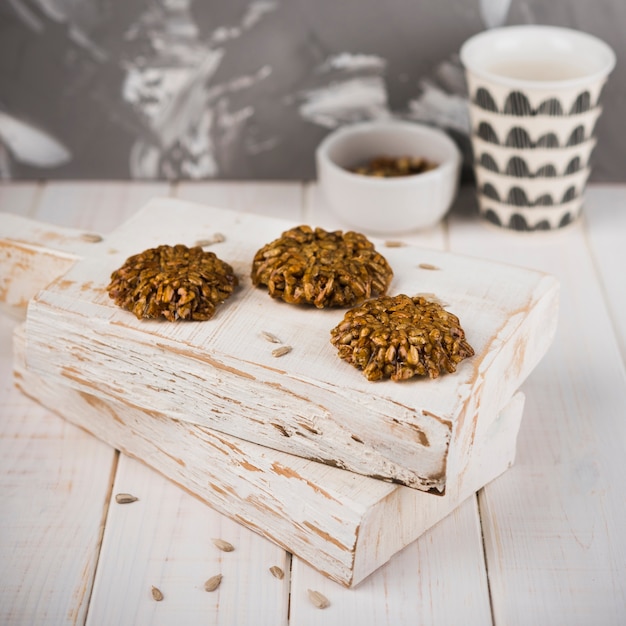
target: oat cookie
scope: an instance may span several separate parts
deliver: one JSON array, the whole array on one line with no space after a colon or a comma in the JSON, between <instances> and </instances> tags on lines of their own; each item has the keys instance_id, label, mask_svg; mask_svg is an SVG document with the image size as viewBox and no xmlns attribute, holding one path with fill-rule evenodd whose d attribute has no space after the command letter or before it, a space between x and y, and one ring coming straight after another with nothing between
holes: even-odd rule
<instances>
[{"instance_id":1,"label":"oat cookie","mask_svg":"<svg viewBox=\"0 0 626 626\"><path fill-rule=\"evenodd\" d=\"M205 251L199 246L190 248L181 244L173 246L163 245L149 249L128 258L122 266L113 272L107 289L110 297L118 305L132 312L138 319L163 317L169 321L188 320L200 321L210 319L214 314L217 306L231 295L238 282L231 266L219 259L214 253Z\"/></svg>"},{"instance_id":2,"label":"oat cookie","mask_svg":"<svg viewBox=\"0 0 626 626\"><path fill-rule=\"evenodd\" d=\"M385 258L376 251L372 243L361 233L336 231L330 232L318 228L302 225L284 232L281 237L261 248L254 257L251 276L254 285L266 286L270 296L292 304L310 304L319 308L352 306L371 297L385 294L394 273Z\"/></svg>"},{"instance_id":3,"label":"oat cookie","mask_svg":"<svg viewBox=\"0 0 626 626\"><path fill-rule=\"evenodd\" d=\"M389 378L395 381L402 381L417 376L436 378L441 374L455 372L458 363L474 354L474 350L466 340L458 318L444 309L440 304L419 296L398 295L393 297L387 296L370 300L348 311L341 323L331 330L331 342L338 350L338 356L361 370L368 380L372 381Z\"/></svg>"}]
</instances>

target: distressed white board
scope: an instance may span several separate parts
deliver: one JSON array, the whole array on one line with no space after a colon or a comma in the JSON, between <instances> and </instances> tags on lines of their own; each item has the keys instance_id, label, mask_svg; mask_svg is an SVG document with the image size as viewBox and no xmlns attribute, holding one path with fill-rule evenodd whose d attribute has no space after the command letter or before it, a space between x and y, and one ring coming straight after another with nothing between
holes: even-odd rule
<instances>
[{"instance_id":1,"label":"distressed white board","mask_svg":"<svg viewBox=\"0 0 626 626\"><path fill-rule=\"evenodd\" d=\"M294 223L201 206L172 199L155 199L124 225L91 248L91 254L74 265L69 272L39 293L29 305L27 320L27 364L33 372L80 391L124 402L285 452L421 489L443 491L453 482L464 480L475 439L488 430L512 395L547 350L555 330L559 284L551 277L538 272L409 246L383 250L396 273L389 293L435 293L459 318L477 355L460 364L457 373L434 380L413 380L407 383L368 382L357 370L339 360L329 341L329 330L342 319L344 312L290 306L269 298L263 290L252 287L248 276L253 253ZM242 281L240 289L209 322L176 324L141 320L113 305L106 292L109 276L129 255L162 243L191 245L219 231L227 239L211 249L232 265ZM270 355L273 347L260 337L262 331L273 332L294 350L279 360Z\"/></svg>"},{"instance_id":2,"label":"distressed white board","mask_svg":"<svg viewBox=\"0 0 626 626\"><path fill-rule=\"evenodd\" d=\"M356 584L446 515L478 489L501 473L513 462L516 438L522 413L523 397L517 393L498 419L474 441L473 454L463 481L453 481L444 496L437 496L371 479L272 450L153 412L146 412L118 401L102 399L58 384L51 379L38 376L24 366L24 334L17 333L15 366L18 383L28 394L115 447L142 460L187 489L215 508L289 550L329 577L347 586ZM22 246L27 238L33 250L40 248L47 256L55 253L42 245L41 231L36 223L22 220L18 225ZM22 289L35 288L40 282L37 273L38 263L31 263L32 280L28 281L28 273L22 274ZM57 241L74 240L75 231L48 226ZM1 269L9 276L12 270L8 263ZM32 236L28 237L24 230L33 226ZM61 255L70 264L71 255Z\"/></svg>"},{"instance_id":3,"label":"distressed white board","mask_svg":"<svg viewBox=\"0 0 626 626\"><path fill-rule=\"evenodd\" d=\"M26 394L125 453L141 460L199 497L220 512L241 523L296 555L330 578L347 586L355 585L448 514L483 485L499 475L514 461L516 435L522 415L524 396L518 392L498 418L485 440L475 442L476 451L468 468L468 476L461 490L457 481L443 497L373 479L236 439L184 421L174 420L154 411L147 412L114 400L104 400L93 395L63 386L48 378L37 376L25 366L23 328L15 334L15 371L18 385Z\"/></svg>"}]
</instances>

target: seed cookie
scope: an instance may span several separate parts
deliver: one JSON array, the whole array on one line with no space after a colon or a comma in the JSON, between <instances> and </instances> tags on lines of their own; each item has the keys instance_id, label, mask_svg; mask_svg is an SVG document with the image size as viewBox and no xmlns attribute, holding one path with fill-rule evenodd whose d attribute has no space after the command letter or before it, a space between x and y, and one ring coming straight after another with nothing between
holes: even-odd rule
<instances>
[{"instance_id":1,"label":"seed cookie","mask_svg":"<svg viewBox=\"0 0 626 626\"><path fill-rule=\"evenodd\" d=\"M228 299L239 282L230 265L220 260L214 253L205 251L199 246L190 248L181 244L173 246L163 245L149 249L128 258L121 267L113 272L107 290L111 299L119 306L132 312L138 319L163 318L169 321L188 320L201 321L210 319L214 315L217 305Z\"/></svg>"},{"instance_id":2,"label":"seed cookie","mask_svg":"<svg viewBox=\"0 0 626 626\"><path fill-rule=\"evenodd\" d=\"M384 257L376 251L373 244L363 235L355 232L328 231L303 225L287 230L277 239L258 250L253 260L251 276L254 285L267 287L269 295L291 304L309 304L319 308L352 306L369 298L385 294L393 276L393 271Z\"/></svg>"},{"instance_id":3,"label":"seed cookie","mask_svg":"<svg viewBox=\"0 0 626 626\"><path fill-rule=\"evenodd\" d=\"M395 381L402 381L417 376L429 376L432 380L447 372L452 373L463 359L473 356L475 351L466 340L458 318L440 305L421 296L411 297L404 295L386 296L370 300L346 312L343 321L331 330L331 342L338 350L338 356L361 370L367 379L373 381L389 378Z\"/></svg>"}]
</instances>

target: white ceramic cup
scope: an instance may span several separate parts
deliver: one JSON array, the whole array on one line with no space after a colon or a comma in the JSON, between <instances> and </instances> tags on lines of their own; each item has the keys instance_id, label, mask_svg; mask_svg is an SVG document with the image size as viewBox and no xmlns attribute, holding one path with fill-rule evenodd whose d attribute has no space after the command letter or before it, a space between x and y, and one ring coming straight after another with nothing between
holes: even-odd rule
<instances>
[{"instance_id":1,"label":"white ceramic cup","mask_svg":"<svg viewBox=\"0 0 626 626\"><path fill-rule=\"evenodd\" d=\"M560 27L525 25L500 28L479 33L465 42L460 51L460 58L466 70L472 127L472 142L475 154L486 152L485 144L494 144L494 154L505 151L507 160L528 163L536 162L539 158L547 163L553 161L546 155L554 149L556 162L568 151L575 150L577 145L595 146L595 124L601 113L599 102L602 88L615 64L615 53L606 43L586 33ZM554 204L555 219L549 219L549 209L542 205L540 220L534 206L516 207L503 200L490 204L488 211L483 209L488 203L480 196L481 213L497 225L518 230L555 229L570 223L580 215L584 185L575 187L580 196ZM516 186L532 197L539 184L546 194L550 194L550 180L536 181L536 174L530 167L527 174L517 172ZM505 187L509 182L498 173L488 174L494 187ZM552 197L558 197L560 189L567 182L557 176L552 180L555 187ZM576 205L576 213L563 213L570 207ZM541 152L541 157L532 156L534 149Z\"/></svg>"}]
</instances>

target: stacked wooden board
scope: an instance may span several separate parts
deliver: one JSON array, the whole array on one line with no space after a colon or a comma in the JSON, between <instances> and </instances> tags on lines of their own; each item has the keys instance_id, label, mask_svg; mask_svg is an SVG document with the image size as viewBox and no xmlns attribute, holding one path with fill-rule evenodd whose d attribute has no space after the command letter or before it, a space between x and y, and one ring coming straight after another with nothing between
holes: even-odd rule
<instances>
[{"instance_id":1,"label":"stacked wooden board","mask_svg":"<svg viewBox=\"0 0 626 626\"><path fill-rule=\"evenodd\" d=\"M396 272L390 293L432 293L460 318L477 356L462 363L456 373L437 380L371 383L337 357L329 341L329 330L343 317L343 311L317 311L273 301L248 279L253 252L294 224L165 199L156 199L105 240L13 218L3 229L4 301L17 301L44 286L29 305L26 326L16 342L17 381L27 393L121 450L140 458L226 514L280 544L345 586L357 583L512 463L524 399L516 390L547 349L555 329L558 287L554 278L535 272L412 247L380 248ZM193 245L220 232L225 239L211 249L235 268L243 285L209 322L182 324L139 320L112 304L105 290L111 272L132 254L162 243ZM269 331L294 348L278 360L261 335ZM55 257L65 273L48 285L51 264L36 260Z\"/></svg>"}]
</instances>

